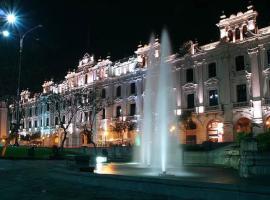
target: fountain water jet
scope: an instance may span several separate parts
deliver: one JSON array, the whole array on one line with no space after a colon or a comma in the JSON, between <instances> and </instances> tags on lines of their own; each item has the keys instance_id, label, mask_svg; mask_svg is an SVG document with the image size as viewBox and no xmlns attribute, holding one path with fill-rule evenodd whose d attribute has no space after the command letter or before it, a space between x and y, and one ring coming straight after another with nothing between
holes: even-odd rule
<instances>
[{"instance_id":1,"label":"fountain water jet","mask_svg":"<svg viewBox=\"0 0 270 200\"><path fill-rule=\"evenodd\" d=\"M176 109L176 96L174 88L174 78L173 67L169 60L171 54L171 50L168 33L165 29L162 34L159 59L155 55L156 47L154 37L151 37L150 44L150 48L148 54L148 69L146 73L146 81L144 101L144 111L142 124L141 153L141 163L154 169L158 168L164 175L169 167L178 165L180 168L181 154L179 145L178 132L175 127L177 122L175 113ZM174 126L174 129L170 128Z\"/></svg>"}]
</instances>

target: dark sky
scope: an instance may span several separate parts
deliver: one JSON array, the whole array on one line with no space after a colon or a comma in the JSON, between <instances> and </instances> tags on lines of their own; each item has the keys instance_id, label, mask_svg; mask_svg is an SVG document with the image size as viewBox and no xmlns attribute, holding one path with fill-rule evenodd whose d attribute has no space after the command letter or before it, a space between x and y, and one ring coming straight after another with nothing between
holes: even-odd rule
<instances>
[{"instance_id":1,"label":"dark sky","mask_svg":"<svg viewBox=\"0 0 270 200\"><path fill-rule=\"evenodd\" d=\"M38 24L42 24L45 27L36 31L25 39L25 43L23 55L22 76L21 83L23 89L28 88L32 91L41 91L41 85L43 81L53 78L57 81L64 79L67 70L76 68L79 60L86 52L93 53L96 58L102 57L103 58L110 54L113 61L133 54L141 40L143 45L148 42L151 32L159 36L162 28L166 26L169 31L175 53L182 43L187 40L196 38L201 45L209 42L218 40L219 32L215 24L219 21L220 16L223 10L226 15L235 14L239 11L245 11L248 4L248 0L190 0L186 1L182 0L173 1L167 0L146 1L132 1L128 0L124 1L114 0L20 0L14 1L0 0L0 8L16 9L21 18L21 24L18 29L22 32ZM15 36L7 39L0 37L0 96L16 93L18 64L18 47L19 43ZM270 0L257 0L252 2L259 14L258 22L259 28L270 25ZM10 31L15 30L11 26Z\"/></svg>"}]
</instances>

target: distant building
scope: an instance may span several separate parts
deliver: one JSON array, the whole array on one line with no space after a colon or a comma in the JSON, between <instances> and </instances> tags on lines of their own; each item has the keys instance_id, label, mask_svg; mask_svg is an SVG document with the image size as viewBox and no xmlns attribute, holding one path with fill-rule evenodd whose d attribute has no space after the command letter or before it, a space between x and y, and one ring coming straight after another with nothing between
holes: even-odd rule
<instances>
[{"instance_id":1,"label":"distant building","mask_svg":"<svg viewBox=\"0 0 270 200\"><path fill-rule=\"evenodd\" d=\"M252 132L256 134L267 131L270 127L270 27L257 28L257 12L253 10L252 6L249 6L247 11L238 13L229 17L223 15L217 25L220 31L220 40L200 47L196 42L191 41L185 44L180 52L173 55L170 61L175 67L175 85L177 96L177 115L181 116L191 114L185 121L179 122L181 143L201 143L209 140L217 142L233 141L239 132ZM100 145L119 142L121 138L109 128L117 118L137 122L142 120L143 108L143 93L145 85L145 73L149 64L148 57L149 45L139 46L134 56L113 62L109 58L96 60L88 54L84 55L76 70L67 74L62 82L58 83L51 81L43 82L43 94L35 94L32 98L29 91L23 91L20 96L25 114L21 134L40 132L45 145L51 145L59 142L59 131L57 127L55 117L41 100L51 93L67 94L71 90L87 87L91 88L97 84L104 89L102 94L113 101L114 105L104 109L97 118L97 134L95 140ZM86 143L78 124L86 123L91 114L91 110L78 113L70 129L70 133L65 146L80 146ZM138 140L140 133L137 129L126 131L122 137L122 141L133 144ZM159 59L159 41L155 42L155 57Z\"/></svg>"},{"instance_id":2,"label":"distant building","mask_svg":"<svg viewBox=\"0 0 270 200\"><path fill-rule=\"evenodd\" d=\"M7 106L5 102L0 102L0 144L4 144L6 139L8 135L8 110Z\"/></svg>"}]
</instances>

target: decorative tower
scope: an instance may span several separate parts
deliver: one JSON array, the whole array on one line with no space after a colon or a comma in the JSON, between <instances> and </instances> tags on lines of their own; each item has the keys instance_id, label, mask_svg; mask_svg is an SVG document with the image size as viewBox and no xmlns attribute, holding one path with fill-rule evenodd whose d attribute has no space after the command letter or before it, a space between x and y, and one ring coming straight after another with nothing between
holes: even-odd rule
<instances>
[{"instance_id":1,"label":"decorative tower","mask_svg":"<svg viewBox=\"0 0 270 200\"><path fill-rule=\"evenodd\" d=\"M223 14L220 18L220 22L216 25L219 27L220 31L220 39L221 41L232 42L234 43L238 41L241 41L248 37L252 36L252 35L257 33L257 26L256 21L258 14L257 12L253 10L253 6L251 5L247 7L247 11L243 13L238 11L237 15L232 15L229 17L227 17Z\"/></svg>"}]
</instances>

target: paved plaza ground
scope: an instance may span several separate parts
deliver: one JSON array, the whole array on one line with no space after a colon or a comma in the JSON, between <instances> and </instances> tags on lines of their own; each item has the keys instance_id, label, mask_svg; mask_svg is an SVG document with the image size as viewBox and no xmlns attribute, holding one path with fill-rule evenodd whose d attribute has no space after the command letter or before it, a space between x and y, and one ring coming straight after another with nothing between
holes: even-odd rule
<instances>
[{"instance_id":1,"label":"paved plaza ground","mask_svg":"<svg viewBox=\"0 0 270 200\"><path fill-rule=\"evenodd\" d=\"M26 200L62 200L77 199L75 200L92 199L175 199L173 195L169 197L161 195L154 195L138 192L121 190L122 185L118 185L113 187L92 186L90 181L94 182L97 181L97 177L84 172L68 168L66 161L40 160L1 160L0 161L0 200L11 200L15 199ZM190 169L195 175L182 177L176 177L174 176L167 178L173 181L177 180L204 182L215 184L235 184L250 185L255 183L259 185L265 185L264 182L253 180L246 180L239 178L236 171L230 169L207 167L189 167ZM129 176L138 173L138 170L133 171L128 169L127 165L118 163L119 164L111 164L102 169L108 174L117 174L121 173ZM161 177L157 179L165 179ZM187 198L190 200L195 198Z\"/></svg>"},{"instance_id":2,"label":"paved plaza ground","mask_svg":"<svg viewBox=\"0 0 270 200\"><path fill-rule=\"evenodd\" d=\"M101 199L167 199L163 196L154 196L152 195L134 192L130 192L126 193L118 190L99 187L93 187L82 183L78 184L73 178L75 176L68 177L68 174L69 170L65 166L65 161L26 161L0 160L0 199L3 200L42 200L66 200L73 199L71 200ZM77 174L72 170L73 175ZM60 177L66 177L68 178L63 179ZM88 174L83 173L86 177ZM76 173L83 174L80 172Z\"/></svg>"}]
</instances>

